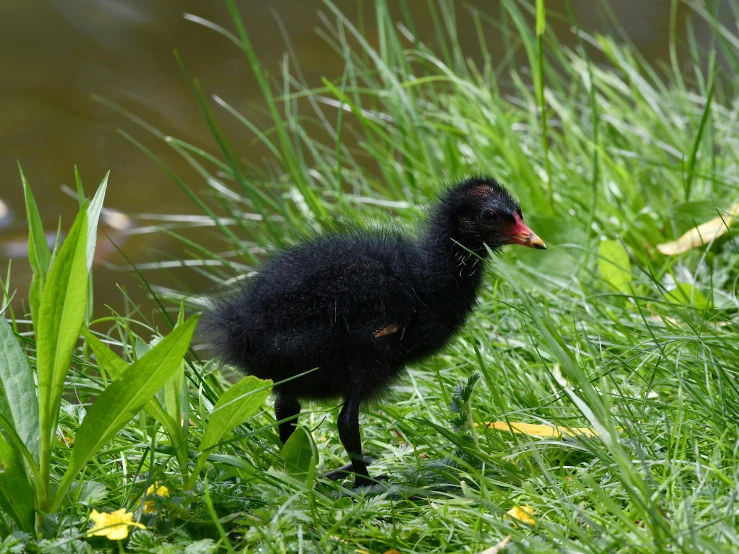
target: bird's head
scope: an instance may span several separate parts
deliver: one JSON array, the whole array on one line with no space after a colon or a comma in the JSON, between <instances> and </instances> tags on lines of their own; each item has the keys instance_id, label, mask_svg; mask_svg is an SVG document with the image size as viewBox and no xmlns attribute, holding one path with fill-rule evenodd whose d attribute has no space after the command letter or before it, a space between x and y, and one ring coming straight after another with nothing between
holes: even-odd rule
<instances>
[{"instance_id":1,"label":"bird's head","mask_svg":"<svg viewBox=\"0 0 739 554\"><path fill-rule=\"evenodd\" d=\"M441 211L451 218L452 224L456 226L456 234L463 245L470 247L476 244L485 244L493 250L509 244L516 244L539 249L546 249L545 243L525 224L520 206L510 193L494 179L487 177L480 177L466 180L449 189L442 197Z\"/></svg>"}]
</instances>

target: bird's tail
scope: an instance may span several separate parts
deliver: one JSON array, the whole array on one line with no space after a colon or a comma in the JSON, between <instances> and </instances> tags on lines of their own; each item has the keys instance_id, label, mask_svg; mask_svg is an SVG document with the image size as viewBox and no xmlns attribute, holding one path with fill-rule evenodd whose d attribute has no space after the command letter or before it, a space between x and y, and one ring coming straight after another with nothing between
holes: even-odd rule
<instances>
[{"instance_id":1,"label":"bird's tail","mask_svg":"<svg viewBox=\"0 0 739 554\"><path fill-rule=\"evenodd\" d=\"M214 355L230 365L241 366L245 364L250 342L246 314L244 314L238 294L225 294L211 298L206 301L206 308L198 326L200 337Z\"/></svg>"}]
</instances>

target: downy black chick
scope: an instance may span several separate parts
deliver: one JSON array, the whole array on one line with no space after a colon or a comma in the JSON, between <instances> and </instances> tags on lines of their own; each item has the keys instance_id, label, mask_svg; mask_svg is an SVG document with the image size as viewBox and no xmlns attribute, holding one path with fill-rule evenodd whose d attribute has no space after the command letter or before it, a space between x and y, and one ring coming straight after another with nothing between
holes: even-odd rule
<instances>
[{"instance_id":1,"label":"downy black chick","mask_svg":"<svg viewBox=\"0 0 739 554\"><path fill-rule=\"evenodd\" d=\"M285 443L294 430L302 400L342 399L344 403L337 422L340 438L352 462L327 476L335 479L351 470L355 475L355 486L372 484L362 452L358 418L361 403L384 392L407 365L437 353L463 325L474 307L488 253L511 243L544 250L544 242L525 224L519 204L495 179L477 176L454 185L441 194L419 236L361 231L324 235L274 255L248 283L213 302L203 321L203 331L216 354L245 373L278 382L315 369L312 373L275 386L275 416L279 422L280 439Z\"/></svg>"}]
</instances>

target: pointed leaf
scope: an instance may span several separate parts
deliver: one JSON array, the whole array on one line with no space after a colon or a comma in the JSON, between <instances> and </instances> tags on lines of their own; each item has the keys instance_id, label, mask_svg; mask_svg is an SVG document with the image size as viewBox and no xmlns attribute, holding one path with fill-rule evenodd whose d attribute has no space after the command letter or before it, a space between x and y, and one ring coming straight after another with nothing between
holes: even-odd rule
<instances>
[{"instance_id":1,"label":"pointed leaf","mask_svg":"<svg viewBox=\"0 0 739 554\"><path fill-rule=\"evenodd\" d=\"M29 232L28 258L35 275L39 275L43 283L48 272L51 259L51 254L45 233L44 234L43 225L33 194L19 163L19 170L24 191Z\"/></svg>"},{"instance_id":2,"label":"pointed leaf","mask_svg":"<svg viewBox=\"0 0 739 554\"><path fill-rule=\"evenodd\" d=\"M18 164L24 192L29 232L28 257L33 273L29 294L29 299L34 327L36 326L41 298L41 293L45 283L51 261L51 254L39 212L34 198L20 164Z\"/></svg>"},{"instance_id":3,"label":"pointed leaf","mask_svg":"<svg viewBox=\"0 0 739 554\"><path fill-rule=\"evenodd\" d=\"M234 429L258 411L271 391L272 381L259 379L253 376L248 376L235 384L224 392L217 402L208 420L205 433L199 448L201 452L208 450L220 442L223 436Z\"/></svg>"},{"instance_id":4,"label":"pointed leaf","mask_svg":"<svg viewBox=\"0 0 739 554\"><path fill-rule=\"evenodd\" d=\"M615 290L623 292L630 292L630 283L632 279L631 266L629 256L623 246L619 241L611 240L605 240L600 243L598 265L600 276L612 286Z\"/></svg>"},{"instance_id":5,"label":"pointed leaf","mask_svg":"<svg viewBox=\"0 0 739 554\"><path fill-rule=\"evenodd\" d=\"M151 350L128 368L119 379L111 384L97 399L89 410L77 434L68 469L64 476L53 506L57 509L63 495L71 484L73 478L110 438L135 416L154 396L178 368L189 347L197 323L198 317L193 316L177 327Z\"/></svg>"},{"instance_id":6,"label":"pointed leaf","mask_svg":"<svg viewBox=\"0 0 739 554\"><path fill-rule=\"evenodd\" d=\"M6 319L0 315L0 413L11 425L37 463L39 452L39 405L33 376L27 359Z\"/></svg>"},{"instance_id":7,"label":"pointed leaf","mask_svg":"<svg viewBox=\"0 0 739 554\"><path fill-rule=\"evenodd\" d=\"M88 221L87 244L86 260L88 274L92 266L95 253L97 238L97 230L99 218L101 213L107 187L108 179L110 172L107 172L88 208Z\"/></svg>"}]
</instances>

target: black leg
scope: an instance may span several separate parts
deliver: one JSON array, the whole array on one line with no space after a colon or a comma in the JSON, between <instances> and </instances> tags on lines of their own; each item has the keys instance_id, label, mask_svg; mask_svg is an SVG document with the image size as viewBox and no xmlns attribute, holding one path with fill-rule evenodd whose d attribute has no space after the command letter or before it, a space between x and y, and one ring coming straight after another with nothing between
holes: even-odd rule
<instances>
[{"instance_id":1,"label":"black leg","mask_svg":"<svg viewBox=\"0 0 739 554\"><path fill-rule=\"evenodd\" d=\"M278 393L276 397L274 407L276 420L279 421L291 418L290 420L279 423L279 433L281 442L285 444L295 430L297 422L297 417L301 409L300 403L294 398L283 393Z\"/></svg>"},{"instance_id":2,"label":"black leg","mask_svg":"<svg viewBox=\"0 0 739 554\"><path fill-rule=\"evenodd\" d=\"M373 482L369 477L366 463L362 455L362 449L358 418L359 414L360 401L355 398L349 398L346 401L340 413L337 423L340 439L350 458L353 471L356 475L355 479L354 488L373 484Z\"/></svg>"}]
</instances>

